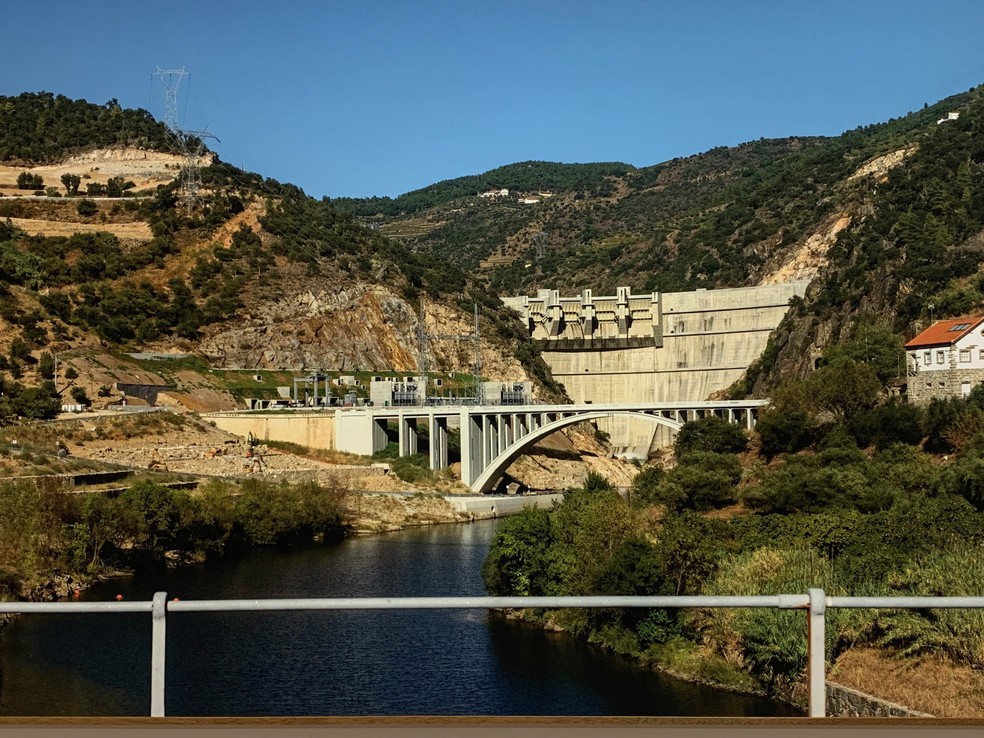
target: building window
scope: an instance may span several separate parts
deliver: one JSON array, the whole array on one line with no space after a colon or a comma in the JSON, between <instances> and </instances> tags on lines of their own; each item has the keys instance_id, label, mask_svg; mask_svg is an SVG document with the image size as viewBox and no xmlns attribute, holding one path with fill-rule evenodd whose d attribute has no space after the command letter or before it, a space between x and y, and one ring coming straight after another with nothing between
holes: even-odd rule
<instances>
[{"instance_id":1,"label":"building window","mask_svg":"<svg viewBox=\"0 0 984 738\"><path fill-rule=\"evenodd\" d=\"M931 352L929 351L925 351L923 355L924 362L925 366L931 364Z\"/></svg>"},{"instance_id":2,"label":"building window","mask_svg":"<svg viewBox=\"0 0 984 738\"><path fill-rule=\"evenodd\" d=\"M945 360L945 351L936 351L936 364L943 364Z\"/></svg>"},{"instance_id":3,"label":"building window","mask_svg":"<svg viewBox=\"0 0 984 738\"><path fill-rule=\"evenodd\" d=\"M966 363L970 362L971 358L970 349L963 349L959 351L959 363Z\"/></svg>"},{"instance_id":4,"label":"building window","mask_svg":"<svg viewBox=\"0 0 984 738\"><path fill-rule=\"evenodd\" d=\"M979 352L979 358L980 360L984 360L984 349L980 349Z\"/></svg>"}]
</instances>

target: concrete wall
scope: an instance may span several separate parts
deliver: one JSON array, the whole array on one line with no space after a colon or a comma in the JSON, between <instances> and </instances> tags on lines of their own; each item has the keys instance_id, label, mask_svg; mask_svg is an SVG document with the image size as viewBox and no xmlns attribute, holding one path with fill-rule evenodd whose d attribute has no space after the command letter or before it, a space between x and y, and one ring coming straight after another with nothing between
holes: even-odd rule
<instances>
[{"instance_id":1,"label":"concrete wall","mask_svg":"<svg viewBox=\"0 0 984 738\"><path fill-rule=\"evenodd\" d=\"M543 509L552 509L555 503L559 504L563 499L563 494L548 494L544 495L514 496L472 495L448 495L444 497L454 509L471 515L478 519L508 516L517 514L527 507L535 507Z\"/></svg>"},{"instance_id":2,"label":"concrete wall","mask_svg":"<svg viewBox=\"0 0 984 738\"><path fill-rule=\"evenodd\" d=\"M220 429L245 438L251 433L261 441L275 440L299 444L310 448L330 450L335 448L334 412L303 413L302 411L282 414L238 413L210 414L205 417Z\"/></svg>"},{"instance_id":3,"label":"concrete wall","mask_svg":"<svg viewBox=\"0 0 984 738\"><path fill-rule=\"evenodd\" d=\"M659 306L658 326L652 331L662 339L655 346L573 350L551 350L550 341L541 341L542 353L556 380L563 384L573 402L610 403L703 400L713 393L727 388L741 377L749 365L762 354L771 333L788 311L789 300L804 293L807 282L755 287L662 294L650 304ZM652 424L626 419L599 421L599 428L610 434L612 445L629 456L646 456L654 441L667 442L667 434L654 435ZM522 303L517 298L503 300L511 307Z\"/></svg>"}]
</instances>

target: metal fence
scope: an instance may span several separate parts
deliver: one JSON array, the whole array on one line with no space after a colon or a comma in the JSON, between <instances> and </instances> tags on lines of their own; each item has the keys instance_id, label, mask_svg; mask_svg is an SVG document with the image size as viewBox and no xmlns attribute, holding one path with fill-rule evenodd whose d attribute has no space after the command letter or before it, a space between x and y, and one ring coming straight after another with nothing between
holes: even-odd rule
<instances>
[{"instance_id":1,"label":"metal fence","mask_svg":"<svg viewBox=\"0 0 984 738\"><path fill-rule=\"evenodd\" d=\"M825 669L825 613L828 608L883 609L984 609L984 597L828 597L822 589L810 589L807 594L789 594L757 596L489 597L324 598L225 600L168 600L165 592L156 592L151 601L76 602L0 602L0 613L22 614L39 613L150 613L152 621L151 691L151 717L165 716L165 663L166 625L168 613L267 611L470 609L540 608L545 609L581 608L747 608L756 607L803 610L806 616L808 655L808 713L810 717L826 717Z\"/></svg>"}]
</instances>

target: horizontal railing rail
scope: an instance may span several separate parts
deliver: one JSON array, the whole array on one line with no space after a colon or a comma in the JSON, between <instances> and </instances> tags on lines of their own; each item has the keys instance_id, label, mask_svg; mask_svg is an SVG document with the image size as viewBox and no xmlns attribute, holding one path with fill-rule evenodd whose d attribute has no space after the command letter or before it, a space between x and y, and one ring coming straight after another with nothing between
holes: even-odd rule
<instances>
[{"instance_id":1,"label":"horizontal railing rail","mask_svg":"<svg viewBox=\"0 0 984 738\"><path fill-rule=\"evenodd\" d=\"M984 597L924 597L920 596L874 597L827 596L822 589L812 589L806 594L787 594L752 596L625 596L541 597L488 597L304 598L222 600L168 600L165 592L156 592L151 601L69 602L0 602L0 614L52 613L57 614L93 613L150 613L152 617L151 692L151 717L165 716L165 665L166 623L168 613L301 611L326 610L514 609L613 608L751 608L800 609L807 614L808 676L808 713L810 717L825 717L826 711L824 632L826 608L882 609L984 609Z\"/></svg>"}]
</instances>

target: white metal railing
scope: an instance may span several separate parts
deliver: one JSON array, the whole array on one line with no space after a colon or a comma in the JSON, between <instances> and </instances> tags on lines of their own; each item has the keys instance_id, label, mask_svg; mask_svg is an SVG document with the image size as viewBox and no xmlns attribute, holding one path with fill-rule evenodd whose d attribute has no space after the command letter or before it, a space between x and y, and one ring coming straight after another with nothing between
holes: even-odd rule
<instances>
[{"instance_id":1,"label":"white metal railing","mask_svg":"<svg viewBox=\"0 0 984 738\"><path fill-rule=\"evenodd\" d=\"M788 594L757 596L595 596L573 597L453 597L252 599L248 600L168 600L165 592L156 592L150 601L75 602L0 602L0 613L22 614L37 613L71 614L76 613L122 613L149 612L152 617L151 693L151 717L165 716L165 661L167 613L192 612L351 610L481 609L516 608L740 608L759 607L802 610L807 614L808 634L808 713L810 717L825 717L825 612L829 608L884 609L984 609L984 597L828 597L822 589L810 589L807 594Z\"/></svg>"}]
</instances>

